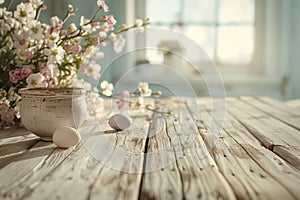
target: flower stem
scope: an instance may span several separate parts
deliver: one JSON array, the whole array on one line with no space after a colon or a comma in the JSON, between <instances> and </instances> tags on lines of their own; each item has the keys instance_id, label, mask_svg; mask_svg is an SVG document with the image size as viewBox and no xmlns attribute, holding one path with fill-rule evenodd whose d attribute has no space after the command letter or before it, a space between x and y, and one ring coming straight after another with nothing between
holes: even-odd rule
<instances>
[{"instance_id":1,"label":"flower stem","mask_svg":"<svg viewBox=\"0 0 300 200\"><path fill-rule=\"evenodd\" d=\"M41 10L44 6L44 4L41 4L36 11L35 19L36 21L39 17Z\"/></svg>"},{"instance_id":2,"label":"flower stem","mask_svg":"<svg viewBox=\"0 0 300 200\"><path fill-rule=\"evenodd\" d=\"M7 10L10 10L12 5L14 1L15 0L10 0L7 7Z\"/></svg>"},{"instance_id":3,"label":"flower stem","mask_svg":"<svg viewBox=\"0 0 300 200\"><path fill-rule=\"evenodd\" d=\"M83 25L89 25L87 24L92 23L97 16L101 9L101 7L99 7L97 11L94 15L90 21L91 22L89 22Z\"/></svg>"}]
</instances>

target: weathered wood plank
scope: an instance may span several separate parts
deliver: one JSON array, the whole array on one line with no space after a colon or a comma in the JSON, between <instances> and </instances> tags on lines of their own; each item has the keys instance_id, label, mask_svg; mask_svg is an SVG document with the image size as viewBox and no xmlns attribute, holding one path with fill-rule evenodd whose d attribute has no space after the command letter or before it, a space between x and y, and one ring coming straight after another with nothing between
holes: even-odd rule
<instances>
[{"instance_id":1,"label":"weathered wood plank","mask_svg":"<svg viewBox=\"0 0 300 200\"><path fill-rule=\"evenodd\" d=\"M299 146L300 140L300 132L294 128L281 121L270 115L260 118L251 118L249 114L249 118L240 118L238 114L233 112L229 107L228 112L230 113L237 119L257 138L263 143L265 147L269 148L291 164L298 169L300 169L300 150ZM239 99L235 102L235 106L239 107L242 111L245 105L251 105L256 103L249 100L249 102L245 102L244 100ZM259 112L263 112L258 107L252 106L252 109L247 111L252 113ZM273 109L273 114L277 113Z\"/></svg>"},{"instance_id":2,"label":"weathered wood plank","mask_svg":"<svg viewBox=\"0 0 300 200\"><path fill-rule=\"evenodd\" d=\"M141 197L149 199L164 198L169 198L173 195L177 195L176 200L177 198L190 199L215 199L219 198L230 199L236 199L229 185L219 172L218 168L206 149L204 142L200 136L196 127L183 101L180 107L180 113L173 113L180 118L173 122L168 118L166 122L166 128L161 132L159 132L169 136L169 141L163 139L165 136L156 135L158 143L152 142L155 144L161 149L171 144L175 155L175 161L171 165L160 170L145 175L143 179L142 188L142 195ZM167 154L163 159L171 159ZM163 196L163 191L167 191L169 193ZM178 138L180 142L178 147ZM183 122L185 124L178 124ZM155 146L151 148L155 149ZM169 154L170 157L173 154Z\"/></svg>"},{"instance_id":3,"label":"weathered wood plank","mask_svg":"<svg viewBox=\"0 0 300 200\"><path fill-rule=\"evenodd\" d=\"M134 152L141 148L144 150L144 145L140 145L135 138L126 139L128 135L137 135L141 133L132 132L126 133L126 131L117 133L109 128L107 121L104 121L100 124L96 123L94 124L90 121L88 125L79 131L85 130L83 137L83 142L85 146L88 146L88 150L82 147L78 151L67 158L62 165L58 167L55 171L51 172L42 183L36 186L33 191L26 195L26 199L37 198L42 195L44 199L52 198L77 199L98 199L104 196L108 199L122 199L125 197L129 199L133 199L138 196L141 175L137 174L128 174L128 173L112 169L111 166L104 166L115 161L114 153L115 155L117 149L122 147ZM97 152L108 152L102 159L103 164L94 157L95 156L99 159ZM124 166L124 171L128 170L128 166ZM138 162L142 168L142 160ZM140 127L148 128L144 124ZM102 142L106 138L106 144Z\"/></svg>"},{"instance_id":4,"label":"weathered wood plank","mask_svg":"<svg viewBox=\"0 0 300 200\"><path fill-rule=\"evenodd\" d=\"M215 147L213 153L217 164L220 168L221 171L231 185L236 195L240 199L247 199L245 198L254 199L293 199L294 197L289 191L275 180L262 169L248 154L243 148L242 146L235 141L230 137L225 137L220 139L218 146ZM237 185L242 185L243 189L236 187L236 183L233 182L235 181L240 183Z\"/></svg>"},{"instance_id":5,"label":"weathered wood plank","mask_svg":"<svg viewBox=\"0 0 300 200\"><path fill-rule=\"evenodd\" d=\"M235 140L247 153L262 169L293 194L294 198L300 195L300 190L299 192L298 186L300 183L300 176L299 172L292 167L285 161L277 155L262 146L250 132L241 124L237 120L233 119L226 122L226 126L224 128L227 134Z\"/></svg>"},{"instance_id":6,"label":"weathered wood plank","mask_svg":"<svg viewBox=\"0 0 300 200\"><path fill-rule=\"evenodd\" d=\"M90 186L92 185L103 165L89 152L92 147L90 146L88 150L84 145L88 145L88 140L93 142L96 146L98 142L100 143L98 135L103 135L105 130L107 130L107 127L103 127L102 132L99 129L99 124L90 121L86 123L86 127L80 127L80 131L85 130L90 131L86 134L81 134L82 138L82 145L77 148L74 152L64 159L63 163L57 166L56 169L48 173L38 184L34 184L29 187L32 190L28 190L21 199L87 199L89 195L90 190ZM113 141L115 137L115 134L107 134L107 137ZM91 134L89 138L87 134Z\"/></svg>"},{"instance_id":7,"label":"weathered wood plank","mask_svg":"<svg viewBox=\"0 0 300 200\"><path fill-rule=\"evenodd\" d=\"M203 157L204 153L202 148L191 148L191 151L187 151L186 155L178 160L180 172L181 172L184 179L185 196L189 199L236 199L236 196L233 191L228 182L220 172L220 169L210 155L209 152L205 153L206 157ZM197 143L202 143L203 146L204 144L202 139L198 134L196 138ZM185 162L180 162L185 158Z\"/></svg>"},{"instance_id":8,"label":"weathered wood plank","mask_svg":"<svg viewBox=\"0 0 300 200\"><path fill-rule=\"evenodd\" d=\"M35 187L43 182L45 178L61 164L68 155L74 151L74 148L66 149L68 150L63 149L55 148L53 152L51 152L47 158L40 163L31 171L17 181L12 183L10 186L2 190L2 192L5 192L5 196L13 199L20 198L23 196L25 196L32 191Z\"/></svg>"},{"instance_id":9,"label":"weathered wood plank","mask_svg":"<svg viewBox=\"0 0 300 200\"><path fill-rule=\"evenodd\" d=\"M253 98L264 103L270 107L272 108L270 109L276 109L278 113L278 110L283 112L283 114L285 113L289 115L296 116L300 117L300 111L287 106L282 102L276 100L269 97L251 97ZM243 98L244 99L247 97Z\"/></svg>"},{"instance_id":10,"label":"weathered wood plank","mask_svg":"<svg viewBox=\"0 0 300 200\"><path fill-rule=\"evenodd\" d=\"M24 140L12 143L8 143L0 145L0 159L2 159L6 157L18 154L25 151L29 149L38 142L41 140L38 138L33 138L31 139L24 139Z\"/></svg>"},{"instance_id":11,"label":"weathered wood plank","mask_svg":"<svg viewBox=\"0 0 300 200\"><path fill-rule=\"evenodd\" d=\"M147 151L145 155L145 161L144 170L148 172L143 175L142 179L141 188L141 192L139 196L140 199L172 199L176 198L183 199L182 186L180 176L172 146L170 144L171 137L173 136L171 129L175 127L167 127L167 123L164 118L154 115L149 131L148 146ZM168 129L170 131L170 135L166 135Z\"/></svg>"},{"instance_id":12,"label":"weathered wood plank","mask_svg":"<svg viewBox=\"0 0 300 200\"><path fill-rule=\"evenodd\" d=\"M296 185L299 184L299 173L292 168L279 157L275 154L261 146L255 137L247 131L244 127L231 117L227 115L227 119L224 126L225 130L221 130L220 137L212 153L221 171L231 185L238 198L246 199L249 198L261 199L270 198L276 199L285 198L293 199L300 195ZM201 114L202 120L207 126L211 125L211 116ZM198 124L198 127L202 127L199 131L204 131L209 128L203 129L203 124ZM195 112L192 114L194 118L199 118ZM293 177L292 180L282 177L290 177L290 173ZM271 157L263 157L264 153ZM283 161L278 164L278 160ZM264 163L260 164L263 159Z\"/></svg>"},{"instance_id":13,"label":"weathered wood plank","mask_svg":"<svg viewBox=\"0 0 300 200\"><path fill-rule=\"evenodd\" d=\"M254 134L265 144L267 148L272 149L275 145L288 146L295 147L295 149L299 149L297 147L300 142L300 138L297 136L300 132L285 124L273 118L269 117L268 118L254 119L246 119L248 120L241 119L240 121Z\"/></svg>"},{"instance_id":14,"label":"weathered wood plank","mask_svg":"<svg viewBox=\"0 0 300 200\"><path fill-rule=\"evenodd\" d=\"M274 105L275 101L274 101L271 103L266 103L262 101L255 97L240 97L238 98L237 98L239 102L242 101L246 102L247 103L255 108L258 106L259 110L262 112L272 116L278 116L282 117L287 116L295 116L295 115L287 109L290 109L286 106L285 105L280 108L278 106ZM279 102L278 102L276 103L281 103Z\"/></svg>"},{"instance_id":15,"label":"weathered wood plank","mask_svg":"<svg viewBox=\"0 0 300 200\"><path fill-rule=\"evenodd\" d=\"M244 104L242 104L241 98L237 97L238 98L231 98L233 97L226 99L227 104L226 107L227 110L232 112L233 113L241 119L252 119L257 118L266 117L269 115L265 113L252 107L252 106L246 103Z\"/></svg>"},{"instance_id":16,"label":"weathered wood plank","mask_svg":"<svg viewBox=\"0 0 300 200\"><path fill-rule=\"evenodd\" d=\"M11 143L23 140L23 139L36 138L38 137L24 128L19 128L15 127L13 128L4 130L0 130L0 145L3 144L7 143Z\"/></svg>"},{"instance_id":17,"label":"weathered wood plank","mask_svg":"<svg viewBox=\"0 0 300 200\"><path fill-rule=\"evenodd\" d=\"M230 98L226 104L227 115L213 115L214 111L218 110L226 105L213 104L211 98L197 99L199 105L195 107L195 102L188 98L179 100L175 98L162 100L159 104L174 111L174 115L169 118L155 114L149 122L147 113L133 112L135 127L117 133L110 128L105 120L98 124L91 121L86 123L82 137L82 142L77 148L65 150L57 149L53 144L41 142L33 144L39 140L33 135L21 129L0 131L0 163L3 167L0 171L0 199L139 199L236 199L296 199L300 197L299 146L298 116L294 113L281 107L280 103L273 106L270 102L255 98L250 102L250 98ZM127 173L132 172L152 171L151 169L158 169L148 173Z\"/></svg>"},{"instance_id":18,"label":"weathered wood plank","mask_svg":"<svg viewBox=\"0 0 300 200\"><path fill-rule=\"evenodd\" d=\"M264 100L269 98L249 97L241 97L242 100L247 103L253 107L257 110L260 110L257 112L263 112L274 118L287 124L300 131L300 113L295 111L284 104L280 102L273 100L266 101Z\"/></svg>"},{"instance_id":19,"label":"weathered wood plank","mask_svg":"<svg viewBox=\"0 0 300 200\"><path fill-rule=\"evenodd\" d=\"M90 188L89 199L99 199L105 196L107 200L108 199L137 199L139 195L139 190L140 186L143 167L143 162L144 158L143 153L145 150L146 135L148 130L149 120L147 119L147 115L142 115L138 116L135 116L133 125L136 126L131 128L127 131L117 133L117 140L116 145L114 150L110 156L110 160L107 160L108 166L103 167L97 176Z\"/></svg>"},{"instance_id":20,"label":"weathered wood plank","mask_svg":"<svg viewBox=\"0 0 300 200\"><path fill-rule=\"evenodd\" d=\"M41 142L43 141L39 142L30 149L25 153L22 155L15 158L7 165L0 170L0 180L1 196L5 197L8 195L6 194L8 187L9 189L12 185L16 184L26 176L36 169L48 156L55 149L54 145L48 142Z\"/></svg>"},{"instance_id":21,"label":"weathered wood plank","mask_svg":"<svg viewBox=\"0 0 300 200\"><path fill-rule=\"evenodd\" d=\"M25 129L21 128L20 129L12 128L13 129L1 130L0 129L0 133L2 137L2 139L0 139L0 169L9 164L17 157L25 153L39 141L38 137L29 132Z\"/></svg>"},{"instance_id":22,"label":"weathered wood plank","mask_svg":"<svg viewBox=\"0 0 300 200\"><path fill-rule=\"evenodd\" d=\"M91 157L88 151L84 147L80 147L77 151L66 158L62 164L48 174L38 182L34 184L27 186L30 189L20 198L25 199L86 199L88 195L89 187L89 183L91 183L97 174L100 167L98 161Z\"/></svg>"},{"instance_id":23,"label":"weathered wood plank","mask_svg":"<svg viewBox=\"0 0 300 200\"><path fill-rule=\"evenodd\" d=\"M9 129L0 130L0 141L3 139L7 138L8 136L9 138L9 135L15 132L18 132L20 129L18 127L14 127ZM23 131L24 130L20 131L23 132Z\"/></svg>"}]
</instances>

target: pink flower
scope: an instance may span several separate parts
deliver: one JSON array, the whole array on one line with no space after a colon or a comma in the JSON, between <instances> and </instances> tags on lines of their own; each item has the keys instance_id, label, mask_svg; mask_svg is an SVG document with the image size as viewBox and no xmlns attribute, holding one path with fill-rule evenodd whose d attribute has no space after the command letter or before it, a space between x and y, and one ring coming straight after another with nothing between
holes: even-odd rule
<instances>
[{"instance_id":1,"label":"pink flower","mask_svg":"<svg viewBox=\"0 0 300 200\"><path fill-rule=\"evenodd\" d=\"M1 120L5 121L6 122L12 122L14 120L15 112L12 108L9 108L7 111L1 114Z\"/></svg>"},{"instance_id":2,"label":"pink flower","mask_svg":"<svg viewBox=\"0 0 300 200\"><path fill-rule=\"evenodd\" d=\"M19 39L19 45L21 45L21 46L25 44L26 44L26 43L25 39L21 39L20 41Z\"/></svg>"},{"instance_id":3,"label":"pink flower","mask_svg":"<svg viewBox=\"0 0 300 200\"><path fill-rule=\"evenodd\" d=\"M92 25L93 28L98 29L100 28L100 22L93 22Z\"/></svg>"},{"instance_id":4,"label":"pink flower","mask_svg":"<svg viewBox=\"0 0 300 200\"><path fill-rule=\"evenodd\" d=\"M40 72L48 81L52 76L52 71L46 64L42 64L40 67Z\"/></svg>"},{"instance_id":5,"label":"pink flower","mask_svg":"<svg viewBox=\"0 0 300 200\"><path fill-rule=\"evenodd\" d=\"M9 128L14 126L15 124L15 122L13 121L5 122L7 121L0 121L0 129L4 129L9 127Z\"/></svg>"},{"instance_id":6,"label":"pink flower","mask_svg":"<svg viewBox=\"0 0 300 200\"><path fill-rule=\"evenodd\" d=\"M15 83L23 78L21 76L21 71L20 69L17 69L9 71L9 78L12 83Z\"/></svg>"},{"instance_id":7,"label":"pink flower","mask_svg":"<svg viewBox=\"0 0 300 200\"><path fill-rule=\"evenodd\" d=\"M114 17L113 15L108 15L110 16L107 16L106 22L107 22L110 28L110 30L113 30L115 28L113 27L117 22Z\"/></svg>"},{"instance_id":8,"label":"pink flower","mask_svg":"<svg viewBox=\"0 0 300 200\"><path fill-rule=\"evenodd\" d=\"M82 49L82 47L78 44L77 44L73 46L73 53L78 54Z\"/></svg>"},{"instance_id":9,"label":"pink flower","mask_svg":"<svg viewBox=\"0 0 300 200\"><path fill-rule=\"evenodd\" d=\"M54 88L54 84L52 80L47 80L47 87L52 88Z\"/></svg>"},{"instance_id":10,"label":"pink flower","mask_svg":"<svg viewBox=\"0 0 300 200\"><path fill-rule=\"evenodd\" d=\"M61 33L62 36L66 36L67 35L67 31L66 30L62 30Z\"/></svg>"},{"instance_id":11,"label":"pink flower","mask_svg":"<svg viewBox=\"0 0 300 200\"><path fill-rule=\"evenodd\" d=\"M31 73L32 75L32 71L29 65L23 65L21 69L21 78L25 78L28 77Z\"/></svg>"},{"instance_id":12,"label":"pink flower","mask_svg":"<svg viewBox=\"0 0 300 200\"><path fill-rule=\"evenodd\" d=\"M34 54L33 51L32 51L28 49L25 51L25 54L26 58L30 59L33 58Z\"/></svg>"},{"instance_id":13,"label":"pink flower","mask_svg":"<svg viewBox=\"0 0 300 200\"><path fill-rule=\"evenodd\" d=\"M125 104L126 106L129 101L130 94L128 90L127 92L126 90L122 92L121 97L121 98L118 103L118 108L120 111L123 107L124 109Z\"/></svg>"},{"instance_id":14,"label":"pink flower","mask_svg":"<svg viewBox=\"0 0 300 200\"><path fill-rule=\"evenodd\" d=\"M69 50L71 46L70 44L66 43L67 44L64 44L63 48L67 54L68 52L69 54Z\"/></svg>"},{"instance_id":15,"label":"pink flower","mask_svg":"<svg viewBox=\"0 0 300 200\"><path fill-rule=\"evenodd\" d=\"M15 113L14 109L10 108L6 105L6 109L1 112L0 129L4 129L5 128L14 126L15 124L14 120L16 112Z\"/></svg>"},{"instance_id":16,"label":"pink flower","mask_svg":"<svg viewBox=\"0 0 300 200\"><path fill-rule=\"evenodd\" d=\"M118 108L120 111L123 107L124 109L124 107L126 104L126 103L123 99L120 99L119 103L118 101Z\"/></svg>"},{"instance_id":17,"label":"pink flower","mask_svg":"<svg viewBox=\"0 0 300 200\"><path fill-rule=\"evenodd\" d=\"M97 6L98 4L99 8L101 8L105 11L103 12L108 12L109 10L109 8L106 4L104 0L98 0L97 2Z\"/></svg>"},{"instance_id":18,"label":"pink flower","mask_svg":"<svg viewBox=\"0 0 300 200\"><path fill-rule=\"evenodd\" d=\"M100 41L99 37L95 37L93 38L95 43L95 44L99 44L100 42Z\"/></svg>"},{"instance_id":19,"label":"pink flower","mask_svg":"<svg viewBox=\"0 0 300 200\"><path fill-rule=\"evenodd\" d=\"M122 99L129 100L130 95L129 91L125 90L126 91L123 91L121 95L122 97Z\"/></svg>"},{"instance_id":20,"label":"pink flower","mask_svg":"<svg viewBox=\"0 0 300 200\"><path fill-rule=\"evenodd\" d=\"M53 27L51 27L49 33L52 34L54 33L59 34L60 33L60 29Z\"/></svg>"}]
</instances>

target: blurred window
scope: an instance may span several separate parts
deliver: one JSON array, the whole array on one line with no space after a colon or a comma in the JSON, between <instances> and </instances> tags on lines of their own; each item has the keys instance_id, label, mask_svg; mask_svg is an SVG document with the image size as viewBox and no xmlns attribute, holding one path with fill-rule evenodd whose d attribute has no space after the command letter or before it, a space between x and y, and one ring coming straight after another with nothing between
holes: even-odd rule
<instances>
[{"instance_id":1,"label":"blurred window","mask_svg":"<svg viewBox=\"0 0 300 200\"><path fill-rule=\"evenodd\" d=\"M203 48L214 62L220 66L227 66L225 65L236 66L251 65L254 59L255 43L255 33L256 29L255 22L255 3L260 0L185 0L146 0L146 16L150 17L152 26L159 27L169 27L177 30L183 33L203 47Z\"/></svg>"}]
</instances>

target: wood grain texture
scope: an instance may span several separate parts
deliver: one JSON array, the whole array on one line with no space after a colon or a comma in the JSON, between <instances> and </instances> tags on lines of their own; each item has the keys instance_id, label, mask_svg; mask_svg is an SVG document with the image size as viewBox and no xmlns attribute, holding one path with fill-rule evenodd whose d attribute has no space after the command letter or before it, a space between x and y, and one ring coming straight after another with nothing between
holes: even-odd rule
<instances>
[{"instance_id":1,"label":"wood grain texture","mask_svg":"<svg viewBox=\"0 0 300 200\"><path fill-rule=\"evenodd\" d=\"M216 143L212 151L212 154L220 170L231 186L238 199L283 199L281 198L293 199L300 195L296 185L299 184L299 174L295 169L291 168L285 162L285 167L290 171L285 174L285 170L281 172L277 169L278 165L273 158L281 160L280 158L268 150L261 146L254 136L249 132L231 116L227 115L227 119L224 126L219 130L221 131ZM212 116L201 113L201 123L198 122L198 127L202 127L200 130L205 130L212 125ZM296 178L291 178L294 180L282 183L282 177L288 176L292 173L298 177ZM194 111L193 115L195 119L200 118ZM271 153L272 157L267 157L270 155L267 153ZM287 182L290 187L286 187ZM206 129L203 129L203 126L207 127ZM269 155L265 157L264 158L264 154ZM281 170L283 167L279 166ZM202 107L204 105L202 101ZM227 108L231 109L232 107Z\"/></svg>"},{"instance_id":2,"label":"wood grain texture","mask_svg":"<svg viewBox=\"0 0 300 200\"><path fill-rule=\"evenodd\" d=\"M162 161L157 161L160 163L164 163L165 159L175 159L175 162L166 167L164 165L160 170L150 173L146 173L143 177L141 199L219 199L235 199L235 195L227 182L221 174L215 162L212 158L207 150L204 142L184 102L174 102L173 105L177 103L180 108L177 113L173 113L176 116L174 120L167 118L159 118L154 122L152 131L158 131L155 135L149 139L149 144L153 144L148 149L148 151L156 151L159 149L174 150L169 153L161 154ZM169 101L167 105L175 110L170 101Z\"/></svg>"},{"instance_id":3,"label":"wood grain texture","mask_svg":"<svg viewBox=\"0 0 300 200\"><path fill-rule=\"evenodd\" d=\"M299 130L287 123L285 119L288 117L295 117L293 112L292 114L287 107L286 113L282 107L280 110L275 107L262 103L255 98L247 97L242 98L237 98L232 101L233 102L228 104L229 106L227 110L247 128L258 140L262 142L265 147L271 150L280 156L288 162L298 169L300 169L300 143ZM240 110L244 111L244 116L242 117L234 110L230 108L236 107ZM260 118L251 117L258 113L260 113Z\"/></svg>"},{"instance_id":4,"label":"wood grain texture","mask_svg":"<svg viewBox=\"0 0 300 200\"><path fill-rule=\"evenodd\" d=\"M225 103L221 99L200 98L196 99L186 98L175 98L163 99L156 102L156 107L173 111L173 115L167 116L156 113L135 111L130 113L133 117L134 125L127 130L116 132L109 127L106 119L100 122L88 121L79 130L82 134L82 142L76 147L65 150L57 148L52 143L40 141L38 137L24 129L16 129L0 130L0 199L155 199L300 199L300 186L300 113L287 107L282 103L266 97L237 97L227 99Z\"/></svg>"}]
</instances>

